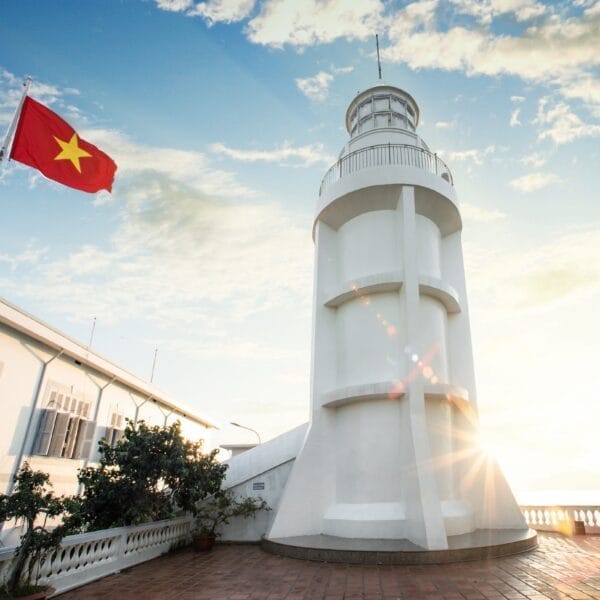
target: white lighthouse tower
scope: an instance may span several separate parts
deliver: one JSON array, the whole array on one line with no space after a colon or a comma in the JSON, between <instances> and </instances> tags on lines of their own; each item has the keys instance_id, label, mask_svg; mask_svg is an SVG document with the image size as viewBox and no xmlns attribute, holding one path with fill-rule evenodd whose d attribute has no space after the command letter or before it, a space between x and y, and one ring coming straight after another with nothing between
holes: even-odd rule
<instances>
[{"instance_id":1,"label":"white lighthouse tower","mask_svg":"<svg viewBox=\"0 0 600 600\"><path fill-rule=\"evenodd\" d=\"M529 531L511 492L497 466L483 454L478 445L476 396L461 241L462 223L450 170L416 133L420 111L413 97L397 87L381 84L356 95L346 111L346 127L351 137L322 181L313 229L315 247L311 425L303 446L295 462L266 541L273 551L299 547L326 550L450 551L484 546L519 552L535 544L535 534Z\"/></svg>"}]
</instances>

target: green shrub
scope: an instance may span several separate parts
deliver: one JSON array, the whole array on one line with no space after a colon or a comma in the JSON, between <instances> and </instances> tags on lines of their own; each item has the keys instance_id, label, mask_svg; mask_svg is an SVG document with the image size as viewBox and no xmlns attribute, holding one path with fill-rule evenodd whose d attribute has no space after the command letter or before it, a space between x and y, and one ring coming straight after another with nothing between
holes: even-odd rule
<instances>
[{"instance_id":1,"label":"green shrub","mask_svg":"<svg viewBox=\"0 0 600 600\"><path fill-rule=\"evenodd\" d=\"M227 466L216 462L216 450L206 454L202 452L202 442L186 441L181 434L181 424L177 422L167 427L149 426L142 421L135 424L129 420L123 437L113 449L102 439L99 445L100 465L80 470L78 477L84 493L79 497L69 500L66 506L70 515L67 520L69 527L82 531L97 530L120 526L128 526L172 517L177 511L193 512L196 502L219 491Z\"/></svg>"}]
</instances>

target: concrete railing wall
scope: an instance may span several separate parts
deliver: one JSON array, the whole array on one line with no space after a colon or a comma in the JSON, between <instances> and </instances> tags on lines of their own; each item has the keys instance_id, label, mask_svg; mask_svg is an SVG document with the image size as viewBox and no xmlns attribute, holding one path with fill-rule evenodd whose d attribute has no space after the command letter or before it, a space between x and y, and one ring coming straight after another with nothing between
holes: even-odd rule
<instances>
[{"instance_id":1,"label":"concrete railing wall","mask_svg":"<svg viewBox=\"0 0 600 600\"><path fill-rule=\"evenodd\" d=\"M53 586L58 594L159 556L174 548L189 543L192 517L181 517L174 519L149 523L137 526L117 528L64 537L59 549L49 555L42 565L34 568L34 573L39 573L38 584ZM0 582L4 582L8 576L15 556L16 547L0 548Z\"/></svg>"},{"instance_id":2,"label":"concrete railing wall","mask_svg":"<svg viewBox=\"0 0 600 600\"><path fill-rule=\"evenodd\" d=\"M600 534L600 506L554 506L529 505L520 507L529 526L533 529L544 531L557 531L565 533L577 533Z\"/></svg>"}]
</instances>

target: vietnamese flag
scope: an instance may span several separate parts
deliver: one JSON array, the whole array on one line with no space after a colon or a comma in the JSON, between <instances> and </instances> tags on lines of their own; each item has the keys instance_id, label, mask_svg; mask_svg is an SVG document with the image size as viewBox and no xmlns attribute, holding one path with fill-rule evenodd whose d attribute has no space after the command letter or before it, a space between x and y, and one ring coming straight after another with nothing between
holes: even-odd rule
<instances>
[{"instance_id":1,"label":"vietnamese flag","mask_svg":"<svg viewBox=\"0 0 600 600\"><path fill-rule=\"evenodd\" d=\"M10 158L37 169L50 179L76 189L91 193L104 189L110 192L117 166L111 158L92 144L80 138L72 127L56 114L45 106L27 96L23 104L11 152Z\"/></svg>"}]
</instances>

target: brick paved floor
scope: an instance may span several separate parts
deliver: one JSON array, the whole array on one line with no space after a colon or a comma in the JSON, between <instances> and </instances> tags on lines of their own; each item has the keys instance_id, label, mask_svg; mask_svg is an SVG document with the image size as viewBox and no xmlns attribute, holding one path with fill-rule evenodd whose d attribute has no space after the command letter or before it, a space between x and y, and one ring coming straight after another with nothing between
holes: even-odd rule
<instances>
[{"instance_id":1,"label":"brick paved floor","mask_svg":"<svg viewBox=\"0 0 600 600\"><path fill-rule=\"evenodd\" d=\"M579 536L568 538L555 534L544 533L539 535L540 547L532 552L502 559L445 565L407 566L369 566L330 564L295 560L267 554L257 546L217 546L211 553L201 554L187 549L173 553L61 595L59 600L87 600L105 598L124 600L293 600L308 599L349 600L407 599L416 600L485 600L600 599L600 536Z\"/></svg>"}]
</instances>

